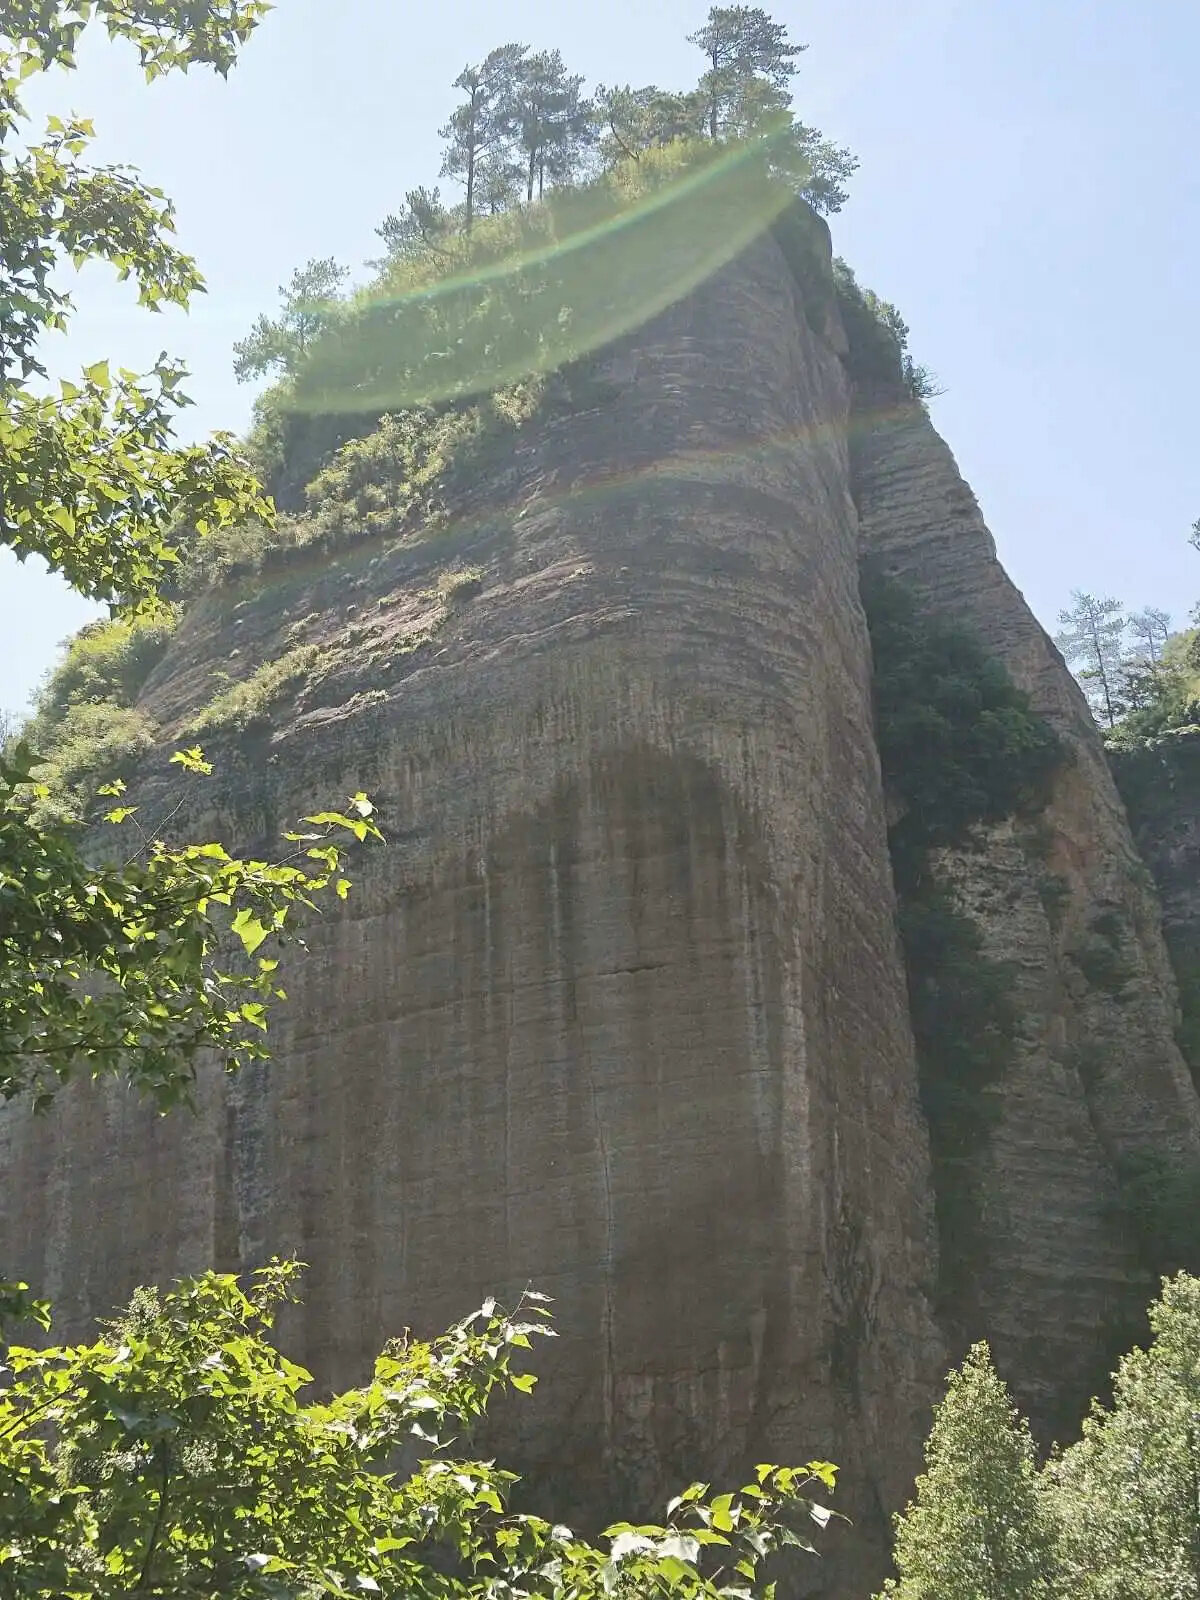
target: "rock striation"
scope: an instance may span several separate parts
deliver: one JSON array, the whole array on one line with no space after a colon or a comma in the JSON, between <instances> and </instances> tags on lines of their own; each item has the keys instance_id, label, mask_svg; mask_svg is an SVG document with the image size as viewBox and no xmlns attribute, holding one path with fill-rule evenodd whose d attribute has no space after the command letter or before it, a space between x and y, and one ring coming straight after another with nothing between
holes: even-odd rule
<instances>
[{"instance_id":1,"label":"rock striation","mask_svg":"<svg viewBox=\"0 0 1200 1600\"><path fill-rule=\"evenodd\" d=\"M430 1332L491 1294L513 1297L530 1281L555 1297L560 1336L537 1399L504 1412L505 1446L554 1514L595 1526L616 1509L650 1513L687 1477L725 1478L762 1459L842 1461L853 1532L808 1577L809 1593L865 1596L885 1565L887 1520L910 1486L948 1341L984 1334L1047 1429L1076 1404L1081 1359L1148 1294L1112 1201L1126 1152L1198 1148L1200 1107L1173 1040L1174 990L1149 891L1080 696L1000 567L972 496L920 408L885 406L859 381L831 291L828 236L804 218L807 266L801 272L780 228L598 360L580 397L527 429L503 471L465 495L440 540L350 544L316 560L302 551L193 605L143 701L165 727L179 727L219 684L303 647L322 662L237 738L205 740L221 771L220 807L180 817L253 848L332 797L362 787L379 803L389 845L362 855L349 905L315 923L291 968L270 1069L201 1083L196 1118L158 1120L112 1085L65 1095L47 1118L4 1114L0 1257L56 1299L64 1333L117 1303L135 1283L213 1264L230 1271L291 1250L309 1263L305 1299L286 1336L323 1382L356 1382L381 1340L408 1325ZM976 629L1072 746L1035 848L1015 824L998 827L953 867L959 893L1018 972L1023 1038L985 1158L989 1252L967 1294L935 1321L938 1241L872 723L870 647L857 584L864 551ZM1129 973L1123 997L1095 988L1077 955L1106 912ZM140 799L163 814L177 801L167 765L147 770ZM468 561L480 575L451 600L437 600L439 574ZM1038 887L1049 873L1068 885L1054 922Z\"/></svg>"},{"instance_id":2,"label":"rock striation","mask_svg":"<svg viewBox=\"0 0 1200 1600\"><path fill-rule=\"evenodd\" d=\"M1155 1283L1122 1216L1123 1176L1140 1157L1193 1162L1200 1150L1200 1105L1174 1038L1179 1009L1154 886L1136 847L1083 694L1000 564L974 496L923 411L867 385L851 429L853 481L865 557L936 611L967 624L1062 740L1066 753L1047 805L1032 826L1008 822L982 832L971 848L951 853L941 866L956 899L983 931L987 954L1011 966L1019 1027L1013 1067L992 1091L994 1126L975 1175L982 1211L981 1250L943 1312L953 1345L986 1334L1019 1402L1048 1440L1074 1427L1091 1394L1102 1389L1117 1353L1134 1340Z\"/></svg>"}]
</instances>

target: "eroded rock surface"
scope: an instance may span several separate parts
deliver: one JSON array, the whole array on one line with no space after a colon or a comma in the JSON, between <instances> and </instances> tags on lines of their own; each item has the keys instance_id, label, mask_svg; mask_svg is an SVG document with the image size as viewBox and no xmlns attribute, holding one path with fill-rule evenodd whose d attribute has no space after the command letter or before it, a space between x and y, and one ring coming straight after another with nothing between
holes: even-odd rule
<instances>
[{"instance_id":1,"label":"eroded rock surface","mask_svg":"<svg viewBox=\"0 0 1200 1600\"><path fill-rule=\"evenodd\" d=\"M1133 1339L1155 1284L1122 1217L1120 1172L1131 1159L1147 1155L1182 1161L1200 1149L1200 1113L1192 1081L1175 1044L1176 996L1161 931L1161 908L1133 841L1087 705L1054 647L999 564L991 536L949 450L921 410L877 391L863 396L851 430L854 487L866 557L937 611L969 625L1059 735L1068 753L1045 811L1034 823L1007 823L942 865L957 899L984 931L988 955L1012 965L1020 1026L1013 1067L995 1090L997 1120L978 1174L983 1194L982 1253L947 1308L954 1344L987 1333L1006 1377L1047 1438L1072 1428L1118 1352Z\"/></svg>"},{"instance_id":2,"label":"eroded rock surface","mask_svg":"<svg viewBox=\"0 0 1200 1600\"><path fill-rule=\"evenodd\" d=\"M61 1332L72 1335L142 1282L213 1264L233 1270L291 1250L310 1263L305 1300L286 1337L324 1383L356 1382L382 1340L409 1325L429 1333L492 1294L512 1298L530 1281L555 1296L559 1331L536 1401L509 1407L497 1425L545 1510L595 1526L615 1513L650 1514L688 1477L726 1478L758 1460L829 1456L847 1467L839 1555L807 1570L808 1593L863 1597L884 1570L887 1518L906 1498L947 1348L931 1317L937 1266L927 1134L919 1107L870 701L870 650L857 587L864 547L940 607L970 622L1073 748L1037 843L1010 824L948 869L985 926L990 950L1017 963L1024 1032L986 1160L989 1251L948 1332L993 1338L1006 1373L1046 1427L1075 1406L1089 1352L1149 1291L1114 1210L1117 1163L1128 1150L1196 1147L1197 1101L1172 1040L1174 998L1156 915L1081 699L1000 567L970 492L923 415L910 407L881 419L864 395L852 419L846 340L829 292L827 239L821 283L799 283L777 238L767 235L733 265L600 359L577 403L547 416L433 539L296 554L195 604L144 696L145 709L175 731L222 686L302 647L315 661L243 735L204 739L220 770L220 808L201 816L193 796L174 826L263 845L302 813L362 787L378 802L389 843L356 861L351 901L315 923L291 966L270 1069L202 1083L198 1118L158 1120L112 1086L69 1094L37 1124L13 1110L0 1120L5 1171L0 1256L59 1302ZM1086 980L1078 954L1104 921L1129 978L1120 997ZM166 815L177 799L178 771L162 763L139 786L146 815ZM482 578L446 605L438 575L469 562Z\"/></svg>"},{"instance_id":3,"label":"eroded rock surface","mask_svg":"<svg viewBox=\"0 0 1200 1600\"><path fill-rule=\"evenodd\" d=\"M73 1097L39 1129L6 1122L4 1254L56 1293L71 1326L145 1277L294 1250L312 1265L292 1340L324 1381L355 1381L382 1339L411 1323L424 1332L531 1281L555 1297L559 1332L537 1401L509 1410L517 1457L556 1514L596 1524L618 1509L647 1513L698 1471L720 1479L760 1460L827 1456L846 1464L844 1559L812 1569L813 1592L863 1592L880 1570L887 1524L915 1469L941 1350L928 1308L935 1267L927 1151L917 1098L869 697L869 651L857 591L858 525L848 488L846 380L836 350L811 327L778 245L767 236L733 267L608 355L597 376L603 404L550 421L512 466L505 505L472 515L452 552L483 568L481 592L455 605L428 644L403 652L447 548L354 548L334 565L280 567L263 588L198 606L151 685L146 705L168 723L205 698L233 648L238 675L303 640L347 649L264 729L220 749L222 815L202 822L257 841L319 802L362 786L379 802L390 845L362 855L349 908L312 928L309 955L292 962L271 1072L207 1090L198 1126L154 1122L112 1090Z\"/></svg>"}]
</instances>

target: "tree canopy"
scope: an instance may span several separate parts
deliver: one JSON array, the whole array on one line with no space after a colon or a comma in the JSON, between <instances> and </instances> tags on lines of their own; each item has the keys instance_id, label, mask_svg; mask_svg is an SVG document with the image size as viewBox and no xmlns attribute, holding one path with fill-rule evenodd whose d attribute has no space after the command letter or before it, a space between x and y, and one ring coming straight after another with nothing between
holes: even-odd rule
<instances>
[{"instance_id":1,"label":"tree canopy","mask_svg":"<svg viewBox=\"0 0 1200 1600\"><path fill-rule=\"evenodd\" d=\"M960 1369L951 1373L945 1397L938 1406L926 1449L926 1470L916 1481L914 1501L896 1527L895 1561L900 1577L881 1592L894 1600L1050 1600L1052 1530L1040 1490L1031 1435L994 1368L986 1344L975 1344Z\"/></svg>"},{"instance_id":2,"label":"tree canopy","mask_svg":"<svg viewBox=\"0 0 1200 1600\"><path fill-rule=\"evenodd\" d=\"M113 39L133 42L148 77L201 64L225 73L267 6L223 0L199 6L162 0L17 0L0 18L0 498L0 540L23 558L36 554L80 591L134 616L159 608L161 586L178 564L180 529L204 536L249 517L269 520L274 512L230 436L180 448L171 435L184 373L165 358L143 376L97 362L55 392L45 384L38 340L67 326L72 300L60 283L62 266L103 260L135 283L142 304L185 303L202 285L193 261L175 247L170 203L124 168L90 168L85 159L91 131L85 120L52 117L41 144L30 137L20 86L38 72L70 68L83 27L99 21ZM38 752L10 736L0 757L0 1097L30 1094L40 1109L73 1074L120 1074L165 1105L186 1097L198 1060L206 1049L231 1066L260 1054L268 1007L283 994L264 941L285 934L290 914L325 889L346 893L337 834L377 835L365 795L295 832L285 859L243 861L217 843L172 846L161 837L162 822L119 802L122 784L108 785L106 822L126 835L108 848L83 849L77 830L38 814L45 792ZM175 755L177 767L200 778L211 769L197 747Z\"/></svg>"},{"instance_id":3,"label":"tree canopy","mask_svg":"<svg viewBox=\"0 0 1200 1600\"><path fill-rule=\"evenodd\" d=\"M613 1524L596 1544L539 1517L507 1510L515 1474L461 1452L494 1396L505 1390L531 1391L536 1378L515 1365L535 1339L550 1334L545 1297L529 1291L510 1315L491 1303L428 1344L405 1335L386 1344L366 1385L322 1399L310 1398L311 1374L282 1355L271 1336L278 1309L294 1296L298 1266L276 1261L245 1284L212 1272L163 1292L142 1289L93 1344L37 1350L11 1345L5 1357L12 1379L0 1393L0 1592L11 1600L209 1596L230 1600L292 1600L398 1594L432 1600L534 1596L597 1600L619 1593L697 1600L746 1600L771 1593L762 1568L778 1551L813 1551L810 1536L830 1521L823 1499L834 1488L835 1468L821 1461L801 1468L762 1467L742 1490L714 1495L706 1484L692 1484L671 1502L665 1525Z\"/></svg>"},{"instance_id":4,"label":"tree canopy","mask_svg":"<svg viewBox=\"0 0 1200 1600\"><path fill-rule=\"evenodd\" d=\"M314 259L294 271L288 283L280 286L281 310L275 320L260 314L250 333L234 346L234 370L239 382L269 373L284 373L294 370L307 354L318 336L329 324L332 309L340 299L348 271L332 258Z\"/></svg>"}]
</instances>

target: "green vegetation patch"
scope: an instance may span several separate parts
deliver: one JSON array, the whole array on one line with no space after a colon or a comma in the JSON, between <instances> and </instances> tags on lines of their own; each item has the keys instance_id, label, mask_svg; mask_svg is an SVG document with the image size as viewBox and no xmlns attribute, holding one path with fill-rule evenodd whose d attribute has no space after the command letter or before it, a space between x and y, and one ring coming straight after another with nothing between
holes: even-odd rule
<instances>
[{"instance_id":1,"label":"green vegetation patch","mask_svg":"<svg viewBox=\"0 0 1200 1600\"><path fill-rule=\"evenodd\" d=\"M272 706L284 692L300 679L311 677L325 661L325 652L317 645L301 645L262 665L248 678L223 690L194 717L185 730L190 736L217 730L243 730L265 720Z\"/></svg>"},{"instance_id":2,"label":"green vegetation patch","mask_svg":"<svg viewBox=\"0 0 1200 1600\"><path fill-rule=\"evenodd\" d=\"M1178 1043L1195 1081L1200 1089L1200 931L1186 927L1172 927L1165 930L1166 941L1177 981L1181 1018L1177 1033Z\"/></svg>"},{"instance_id":3,"label":"green vegetation patch","mask_svg":"<svg viewBox=\"0 0 1200 1600\"><path fill-rule=\"evenodd\" d=\"M873 648L876 728L885 785L904 811L892 829L893 850L904 882L920 871L929 848L963 842L974 825L1040 812L1048 798L1050 781L1065 756L1059 736L1031 708L1028 695L1013 685L1001 663L989 656L971 630L925 611L903 585L868 571L861 590Z\"/></svg>"},{"instance_id":4,"label":"green vegetation patch","mask_svg":"<svg viewBox=\"0 0 1200 1600\"><path fill-rule=\"evenodd\" d=\"M1070 950L1069 955L1090 985L1118 1000L1125 996L1131 973L1122 950L1127 930L1124 918L1120 912L1112 909L1097 914L1091 921L1085 934Z\"/></svg>"},{"instance_id":5,"label":"green vegetation patch","mask_svg":"<svg viewBox=\"0 0 1200 1600\"><path fill-rule=\"evenodd\" d=\"M1149 1271L1157 1277L1181 1270L1200 1271L1200 1162L1194 1158L1181 1163L1154 1154L1127 1159L1118 1169L1121 1208L1137 1242L1139 1254Z\"/></svg>"},{"instance_id":6,"label":"green vegetation patch","mask_svg":"<svg viewBox=\"0 0 1200 1600\"><path fill-rule=\"evenodd\" d=\"M1045 804L1053 774L1063 759L1062 743L969 630L931 614L901 585L869 572L863 575L863 598L873 647L876 732L886 790L898 815L889 832L923 1105L929 1122L940 1236L943 1293L956 1289L979 1246L972 1159L988 1139L994 1102L989 1092L1011 1062L1017 1023L1008 968L986 956L981 928L959 907L931 864L932 851L968 842L975 827L1016 815L1033 818Z\"/></svg>"},{"instance_id":7,"label":"green vegetation patch","mask_svg":"<svg viewBox=\"0 0 1200 1600\"><path fill-rule=\"evenodd\" d=\"M149 617L128 617L88 624L66 644L60 663L47 676L36 694L34 715L20 733L43 763L37 770L38 781L50 789L49 795L38 802L33 813L38 822L85 820L100 784L129 775L137 759L154 746L158 731L154 721L134 707L136 699L164 653L178 623L179 609L166 605Z\"/></svg>"},{"instance_id":8,"label":"green vegetation patch","mask_svg":"<svg viewBox=\"0 0 1200 1600\"><path fill-rule=\"evenodd\" d=\"M855 384L882 388L898 400L906 399L922 405L942 392L929 368L916 362L909 351L909 329L895 305L859 285L852 270L842 258L834 260L834 290L849 348L845 364Z\"/></svg>"},{"instance_id":9,"label":"green vegetation patch","mask_svg":"<svg viewBox=\"0 0 1200 1600\"><path fill-rule=\"evenodd\" d=\"M1135 833L1168 820L1178 807L1180 794L1200 794L1200 726L1183 725L1146 738L1126 738L1123 724L1106 742L1109 762Z\"/></svg>"}]
</instances>

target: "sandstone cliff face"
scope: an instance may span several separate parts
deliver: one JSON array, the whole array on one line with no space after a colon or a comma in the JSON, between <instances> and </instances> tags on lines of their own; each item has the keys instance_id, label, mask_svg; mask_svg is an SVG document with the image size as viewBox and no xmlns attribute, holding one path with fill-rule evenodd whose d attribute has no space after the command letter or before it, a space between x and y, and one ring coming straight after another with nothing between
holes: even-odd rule
<instances>
[{"instance_id":1,"label":"sandstone cliff face","mask_svg":"<svg viewBox=\"0 0 1200 1600\"><path fill-rule=\"evenodd\" d=\"M304 645L323 662L241 738L204 740L221 769L219 810L181 812L190 828L264 844L305 811L362 787L379 803L389 846L362 854L350 903L312 926L307 954L293 958L270 1070L202 1083L198 1117L157 1120L113 1087L66 1096L47 1119L4 1114L0 1257L56 1299L66 1334L143 1282L211 1264L232 1270L292 1250L312 1265L288 1339L324 1382L355 1382L382 1340L407 1325L430 1332L492 1293L511 1298L530 1280L556 1297L559 1332L537 1401L510 1408L499 1423L548 1510L593 1525L616 1510L651 1513L682 1479L823 1454L847 1466L842 1556L808 1573L809 1592L862 1597L882 1572L888 1514L905 1500L946 1350L931 1314L937 1265L927 1136L919 1105L870 702L870 652L857 586L863 549L977 629L1072 746L1037 851L1015 824L950 865L994 952L1017 960L1024 1033L985 1162L990 1250L950 1336L985 1334L1046 1427L1074 1404L1104 1319L1127 1318L1149 1292L1113 1212L1116 1164L1127 1151L1198 1146L1198 1105L1172 1041L1172 986L1149 895L1081 699L998 564L973 499L922 413L852 415L844 336L829 294L826 239L820 293L798 283L776 236L765 236L728 269L604 356L581 404L544 419L494 481L480 484L440 543L356 543L320 561L301 554L196 605L146 692L146 709L171 727L211 698L221 669L237 678ZM1088 981L1078 961L1103 914L1129 975L1120 999ZM443 609L436 580L452 561L480 567L480 590ZM145 775L140 801L162 815L177 798L166 765ZM1067 884L1052 913L1038 887L1052 874Z\"/></svg>"},{"instance_id":2,"label":"sandstone cliff face","mask_svg":"<svg viewBox=\"0 0 1200 1600\"><path fill-rule=\"evenodd\" d=\"M1119 752L1115 758L1118 783L1128 809L1135 842L1152 875L1162 905L1164 934L1174 967L1182 1004L1180 1038L1194 1078L1200 1084L1200 732L1188 727L1151 743L1147 748Z\"/></svg>"},{"instance_id":3,"label":"sandstone cliff face","mask_svg":"<svg viewBox=\"0 0 1200 1600\"><path fill-rule=\"evenodd\" d=\"M1005 1375L1045 1436L1070 1428L1121 1346L1131 1340L1154 1286L1121 1219L1119 1172L1131 1158L1149 1155L1181 1160L1200 1149L1200 1117L1195 1090L1174 1041L1176 999L1153 887L1137 853L1088 708L1055 649L1000 566L976 501L922 410L865 391L851 432L854 487L866 557L915 591L930 607L969 624L1064 741L1068 756L1037 825L1008 823L990 830L977 848L953 853L940 870L984 932L988 954L1013 964L1020 1029L1013 1068L995 1089L997 1121L980 1165L985 1250L947 1310L955 1344L985 1330Z\"/></svg>"},{"instance_id":4,"label":"sandstone cliff face","mask_svg":"<svg viewBox=\"0 0 1200 1600\"><path fill-rule=\"evenodd\" d=\"M197 1124L157 1123L113 1090L69 1098L42 1127L5 1119L6 1206L0 1250L57 1297L71 1327L143 1278L293 1250L312 1265L292 1340L324 1381L354 1381L383 1337L411 1323L425 1331L532 1280L555 1297L560 1337L536 1404L517 1406L502 1422L553 1512L593 1523L620 1507L648 1512L697 1471L723 1478L757 1460L827 1456L847 1464L845 1561L812 1568L812 1592L863 1593L880 1571L886 1522L912 1478L941 1352L928 1307L935 1271L927 1149L919 1110L871 720L868 640L857 596L858 524L848 488L847 384L836 349L811 327L778 244L766 236L731 268L605 357L602 406L550 421L507 474L508 504L474 525L455 553L483 568L482 592L454 608L431 642L406 653L445 550L363 547L315 570L298 562L262 589L198 606L152 686L146 705L166 720L206 697L219 664L244 672L302 640L355 645L261 733L220 749L223 816L208 820L253 842L319 802L361 786L379 802L390 845L362 856L349 909L313 926L308 956L293 962L271 1072L206 1086Z\"/></svg>"}]
</instances>

